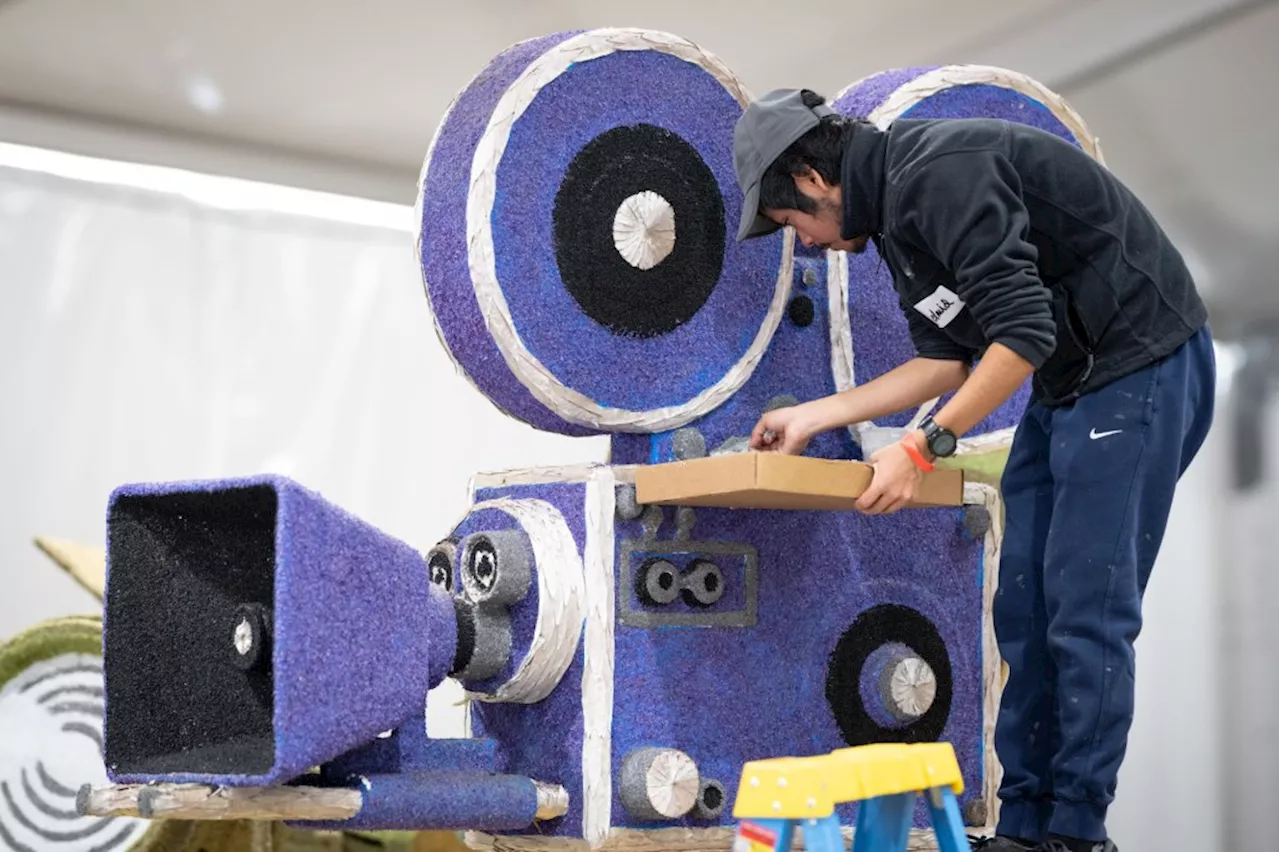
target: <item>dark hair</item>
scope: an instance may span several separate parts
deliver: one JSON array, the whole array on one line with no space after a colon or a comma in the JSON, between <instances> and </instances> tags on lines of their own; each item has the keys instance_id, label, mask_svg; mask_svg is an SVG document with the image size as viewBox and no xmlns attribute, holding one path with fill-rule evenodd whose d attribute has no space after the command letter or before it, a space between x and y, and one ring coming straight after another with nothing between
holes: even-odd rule
<instances>
[{"instance_id":1,"label":"dark hair","mask_svg":"<svg viewBox=\"0 0 1280 852\"><path fill-rule=\"evenodd\" d=\"M815 201L798 191L793 177L803 175L810 167L830 184L838 184L841 176L841 166L847 131L853 122L844 116L836 115L823 117L818 126L811 129L787 148L765 171L760 184L760 209L795 210L812 214L818 210ZM824 98L810 90L803 90L801 94L802 102L811 109L826 102Z\"/></svg>"}]
</instances>

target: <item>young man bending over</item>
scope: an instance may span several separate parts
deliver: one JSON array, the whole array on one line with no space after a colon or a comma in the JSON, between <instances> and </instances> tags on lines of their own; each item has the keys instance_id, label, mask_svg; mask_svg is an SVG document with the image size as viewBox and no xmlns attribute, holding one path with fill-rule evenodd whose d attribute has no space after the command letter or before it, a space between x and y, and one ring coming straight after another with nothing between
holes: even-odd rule
<instances>
[{"instance_id":1,"label":"young man bending over","mask_svg":"<svg viewBox=\"0 0 1280 852\"><path fill-rule=\"evenodd\" d=\"M892 276L918 357L855 389L763 415L752 435L752 447L801 454L814 434L902 411L955 390L949 401L904 440L873 455L874 480L857 505L868 514L892 513L914 497L924 470L1031 378L1033 397L1016 431L1002 486L1006 518L993 619L1001 655L1010 668L996 728L996 750L1004 771L997 836L975 842L990 851L1114 852L1105 825L1133 716L1135 639L1141 626L1141 599L1162 539L1176 484L1201 445L1212 419L1215 367L1206 310L1181 256L1148 211L1115 176L1073 145L1039 129L994 119L899 120L886 130L837 115L812 91L777 89L749 106L735 128L735 166L744 198L739 241L791 226L804 245L858 253L872 241Z\"/></svg>"}]
</instances>

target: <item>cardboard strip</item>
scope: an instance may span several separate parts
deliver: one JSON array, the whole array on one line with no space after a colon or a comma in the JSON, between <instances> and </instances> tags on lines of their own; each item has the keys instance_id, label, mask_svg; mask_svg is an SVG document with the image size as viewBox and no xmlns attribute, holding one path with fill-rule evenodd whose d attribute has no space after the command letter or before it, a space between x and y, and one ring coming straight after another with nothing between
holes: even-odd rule
<instances>
[{"instance_id":1,"label":"cardboard strip","mask_svg":"<svg viewBox=\"0 0 1280 852\"><path fill-rule=\"evenodd\" d=\"M764 453L750 452L639 467L636 471L637 500L645 505L677 505L732 508L823 510L854 510L856 501L871 485L874 469L867 463ZM963 470L936 470L925 475L916 499L910 506L916 508L963 505L964 491Z\"/></svg>"}]
</instances>

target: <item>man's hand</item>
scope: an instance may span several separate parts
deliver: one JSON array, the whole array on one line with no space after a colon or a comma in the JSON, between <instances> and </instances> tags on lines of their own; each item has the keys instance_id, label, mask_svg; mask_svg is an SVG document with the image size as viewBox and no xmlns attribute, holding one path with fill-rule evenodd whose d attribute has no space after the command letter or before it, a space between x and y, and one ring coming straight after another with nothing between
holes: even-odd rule
<instances>
[{"instance_id":1,"label":"man's hand","mask_svg":"<svg viewBox=\"0 0 1280 852\"><path fill-rule=\"evenodd\" d=\"M890 514L904 507L915 498L923 478L923 472L913 461L905 448L899 442L884 448L872 455L870 461L874 469L873 480L862 496L856 501L855 506L861 512L871 515ZM916 440L915 432L907 440Z\"/></svg>"},{"instance_id":2,"label":"man's hand","mask_svg":"<svg viewBox=\"0 0 1280 852\"><path fill-rule=\"evenodd\" d=\"M753 450L776 451L784 454L799 455L803 453L812 437L821 429L810 403L774 410L764 414L754 428L750 440L750 446Z\"/></svg>"}]
</instances>

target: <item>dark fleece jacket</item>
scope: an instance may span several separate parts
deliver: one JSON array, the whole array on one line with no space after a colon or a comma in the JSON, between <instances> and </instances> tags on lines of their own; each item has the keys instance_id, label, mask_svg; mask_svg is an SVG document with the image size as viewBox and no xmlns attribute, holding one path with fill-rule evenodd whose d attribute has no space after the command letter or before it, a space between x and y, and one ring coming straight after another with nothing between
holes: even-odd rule
<instances>
[{"instance_id":1,"label":"dark fleece jacket","mask_svg":"<svg viewBox=\"0 0 1280 852\"><path fill-rule=\"evenodd\" d=\"M1017 123L993 119L898 120L885 132L863 122L852 127L845 148L842 177L844 238L871 235L889 268L918 353L923 357L972 361L996 341L1022 356L1036 368L1034 395L1047 405L1063 404L1165 357L1187 340L1207 321L1207 312L1180 253L1139 200L1109 171L1078 148L1047 132Z\"/></svg>"}]
</instances>

